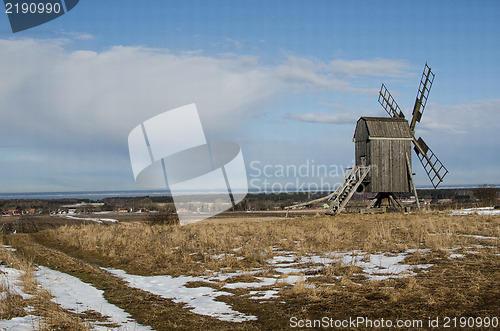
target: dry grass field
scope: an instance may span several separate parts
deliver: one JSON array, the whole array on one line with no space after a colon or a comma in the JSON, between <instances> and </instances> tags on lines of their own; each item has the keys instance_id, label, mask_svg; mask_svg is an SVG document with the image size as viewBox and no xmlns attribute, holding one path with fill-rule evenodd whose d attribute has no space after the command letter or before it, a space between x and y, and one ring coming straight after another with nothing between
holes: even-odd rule
<instances>
[{"instance_id":1,"label":"dry grass field","mask_svg":"<svg viewBox=\"0 0 500 331\"><path fill-rule=\"evenodd\" d=\"M244 330L287 329L296 326L333 326L333 324L311 324L315 321L329 322L360 318L376 321L389 320L395 323L399 320L418 321L411 326L417 329L427 329L429 321L438 318L442 328L446 318L474 317L484 325L482 318L500 317L500 215L473 215L453 216L446 212L400 213L370 215L344 214L334 217L316 215L285 219L277 217L216 218L185 226L150 225L142 221L131 220L108 225L93 223L64 226L29 234L14 234L3 236L4 243L16 248L15 252L3 250L3 264L14 264L30 276L35 265L42 265L72 275L102 291L106 300L128 312L137 322L157 330L184 329L240 329ZM19 307L35 306L35 315L44 317L44 327L66 329L89 327L89 321L106 320L106 316L97 312L75 313L58 307L42 289L33 284L37 281L32 278L26 281L25 289L36 296L30 299L12 298L2 301L2 319L25 314ZM58 312L58 318L48 316L48 311ZM357 328L370 327L362 323Z\"/></svg>"},{"instance_id":2,"label":"dry grass field","mask_svg":"<svg viewBox=\"0 0 500 331\"><path fill-rule=\"evenodd\" d=\"M68 312L52 301L50 292L38 286L37 282L34 276L34 266L31 259L23 254L15 253L11 247L1 247L0 254L2 281L0 285L0 293L1 297L0 306L0 320L9 320L26 317L25 321L34 329L39 330L52 330L56 329L71 330L89 330L82 317ZM2 330L14 330L17 328L9 328L1 324ZM11 276L18 276L19 282L12 281Z\"/></svg>"}]
</instances>

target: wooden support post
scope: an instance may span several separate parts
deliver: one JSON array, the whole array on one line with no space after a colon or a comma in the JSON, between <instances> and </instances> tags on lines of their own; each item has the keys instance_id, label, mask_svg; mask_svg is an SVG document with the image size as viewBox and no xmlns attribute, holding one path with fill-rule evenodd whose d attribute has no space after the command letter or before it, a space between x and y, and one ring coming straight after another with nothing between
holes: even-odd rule
<instances>
[{"instance_id":1,"label":"wooden support post","mask_svg":"<svg viewBox=\"0 0 500 331\"><path fill-rule=\"evenodd\" d=\"M407 167L410 184L411 186L416 199L417 208L419 211L421 210L417 192L416 189L414 181L413 176L411 165L408 154L406 152L406 157Z\"/></svg>"}]
</instances>

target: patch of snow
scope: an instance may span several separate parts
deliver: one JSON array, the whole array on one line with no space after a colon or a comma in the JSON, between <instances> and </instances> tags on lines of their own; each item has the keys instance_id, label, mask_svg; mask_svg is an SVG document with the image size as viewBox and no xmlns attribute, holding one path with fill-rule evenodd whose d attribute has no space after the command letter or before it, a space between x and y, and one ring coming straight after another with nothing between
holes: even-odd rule
<instances>
[{"instance_id":1,"label":"patch of snow","mask_svg":"<svg viewBox=\"0 0 500 331\"><path fill-rule=\"evenodd\" d=\"M309 272L313 272L318 270L318 268L295 268L291 266L289 267L284 266L286 267L279 266L281 267L274 268L274 271L279 273L282 274L304 274Z\"/></svg>"},{"instance_id":2,"label":"patch of snow","mask_svg":"<svg viewBox=\"0 0 500 331\"><path fill-rule=\"evenodd\" d=\"M469 247L467 248L472 248L487 249L494 249L499 248L495 246L491 246L477 245L473 245L473 247Z\"/></svg>"},{"instance_id":3,"label":"patch of snow","mask_svg":"<svg viewBox=\"0 0 500 331\"><path fill-rule=\"evenodd\" d=\"M297 260L296 252L275 252L275 254L282 253L285 255L277 255L266 261L277 275L272 277L257 277L261 282L243 282L229 283L223 286L228 289L245 288L256 288L276 285L280 283L283 284L294 285L299 281L314 277L314 273L326 267L339 262L347 266L352 265L360 267L362 270L359 274L364 276L372 280L382 280L390 278L398 278L407 277L415 274L415 269L426 269L432 267L432 264L423 264L417 265L405 264L404 261L408 255L417 252L426 253L431 251L431 249L410 249L396 254L392 253L369 254L360 250L356 250L345 252L334 252L324 256L310 254L300 258L299 262L292 262ZM224 274L219 274L217 279L222 280L228 279ZM247 271L243 273L248 275L257 271ZM303 266L308 264L314 264L314 266ZM313 285L305 283L305 286Z\"/></svg>"},{"instance_id":4,"label":"patch of snow","mask_svg":"<svg viewBox=\"0 0 500 331\"><path fill-rule=\"evenodd\" d=\"M417 253L415 252L424 253L428 253L432 251L432 249L408 249L403 253Z\"/></svg>"},{"instance_id":5,"label":"patch of snow","mask_svg":"<svg viewBox=\"0 0 500 331\"><path fill-rule=\"evenodd\" d=\"M0 247L1 247L6 250L9 251L16 251L16 249L9 245L0 245Z\"/></svg>"},{"instance_id":6,"label":"patch of snow","mask_svg":"<svg viewBox=\"0 0 500 331\"><path fill-rule=\"evenodd\" d=\"M221 259L230 257L234 257L236 255L231 253L230 254L222 253L223 254L210 255L208 256L212 259ZM195 254L197 254L196 252Z\"/></svg>"},{"instance_id":7,"label":"patch of snow","mask_svg":"<svg viewBox=\"0 0 500 331\"><path fill-rule=\"evenodd\" d=\"M251 291L248 293L252 296L249 297L249 299L258 300L267 300L272 299L279 298L278 293L280 292L277 290L268 290L266 291Z\"/></svg>"},{"instance_id":8,"label":"patch of snow","mask_svg":"<svg viewBox=\"0 0 500 331\"><path fill-rule=\"evenodd\" d=\"M281 276L283 277L279 278L278 283L281 283L279 282L286 284L293 285L299 282L300 281L304 282L306 278L306 276L300 275L283 275ZM307 285L311 285L313 284L309 284Z\"/></svg>"},{"instance_id":9,"label":"patch of snow","mask_svg":"<svg viewBox=\"0 0 500 331\"><path fill-rule=\"evenodd\" d=\"M279 256L274 256L273 258L266 261L267 263L272 264L277 264L285 262L294 262L296 258L294 255L287 255L285 256L281 255L277 255Z\"/></svg>"},{"instance_id":10,"label":"patch of snow","mask_svg":"<svg viewBox=\"0 0 500 331\"><path fill-rule=\"evenodd\" d=\"M397 278L406 277L415 273L411 270L418 269L426 269L432 267L432 264L428 264L412 265L403 263L408 254L416 252L418 250L410 250L394 255L389 255L385 253L377 254L369 254L356 250L343 253L335 253L340 260L345 265L352 265L357 266L363 269L362 274L372 280L383 280L389 278ZM419 250L423 252L427 250Z\"/></svg>"},{"instance_id":11,"label":"patch of snow","mask_svg":"<svg viewBox=\"0 0 500 331\"><path fill-rule=\"evenodd\" d=\"M321 264L325 265L326 264L331 264L336 262L335 260L328 257L319 256L315 255L308 255L310 256L302 257L301 262L302 263L306 263Z\"/></svg>"},{"instance_id":12,"label":"patch of snow","mask_svg":"<svg viewBox=\"0 0 500 331\"><path fill-rule=\"evenodd\" d=\"M215 273L210 277L209 277L205 279L211 281L216 282L220 282L225 281L233 277L237 277L243 275L253 275L258 273L262 271L262 269L258 268L253 270L242 271L227 273Z\"/></svg>"},{"instance_id":13,"label":"patch of snow","mask_svg":"<svg viewBox=\"0 0 500 331\"><path fill-rule=\"evenodd\" d=\"M244 288L258 288L268 286L274 286L277 280L276 278L268 277L258 277L256 278L260 281L258 282L242 282L228 283L223 286L223 288L231 289Z\"/></svg>"},{"instance_id":14,"label":"patch of snow","mask_svg":"<svg viewBox=\"0 0 500 331\"><path fill-rule=\"evenodd\" d=\"M98 218L82 217L78 217L65 214L61 214L60 216L65 218L72 219L80 220L85 221L91 221L99 223L108 222L114 223L118 222L118 220L109 218Z\"/></svg>"},{"instance_id":15,"label":"patch of snow","mask_svg":"<svg viewBox=\"0 0 500 331\"><path fill-rule=\"evenodd\" d=\"M24 299L28 299L34 296L26 293L25 293L21 286L20 278L24 273L23 271L3 265L0 265L0 284L4 290L8 292L13 295L20 295ZM6 296L6 292L1 292L2 298Z\"/></svg>"},{"instance_id":16,"label":"patch of snow","mask_svg":"<svg viewBox=\"0 0 500 331\"><path fill-rule=\"evenodd\" d=\"M9 330L18 331L32 331L41 329L42 318L38 316L27 315L23 317L16 317L12 319L8 320L0 320L0 326L2 331L11 331Z\"/></svg>"},{"instance_id":17,"label":"patch of snow","mask_svg":"<svg viewBox=\"0 0 500 331\"><path fill-rule=\"evenodd\" d=\"M452 211L450 215L468 215L472 214L485 215L500 215L500 210L496 209L493 208L495 207L483 207L479 208L470 208Z\"/></svg>"},{"instance_id":18,"label":"patch of snow","mask_svg":"<svg viewBox=\"0 0 500 331\"><path fill-rule=\"evenodd\" d=\"M100 220L106 222L110 222L115 223L119 221L117 219L105 218L100 218Z\"/></svg>"},{"instance_id":19,"label":"patch of snow","mask_svg":"<svg viewBox=\"0 0 500 331\"><path fill-rule=\"evenodd\" d=\"M257 316L247 315L234 310L226 303L219 301L215 301L215 298L222 295L234 295L231 293L217 290L207 287L201 287L189 288L185 286L188 282L207 281L204 277L181 276L175 278L167 275L159 276L143 276L131 275L122 270L116 269L102 268L110 273L123 279L133 287L158 295L164 298L171 299L175 302L180 303L185 303L188 307L192 308L192 312L213 317L223 321L238 322L242 322L252 320L256 320Z\"/></svg>"},{"instance_id":20,"label":"patch of snow","mask_svg":"<svg viewBox=\"0 0 500 331\"><path fill-rule=\"evenodd\" d=\"M83 282L79 279L70 275L43 266L39 266L37 271L35 271L35 276L39 284L50 292L55 298L51 299L65 309L76 312L81 312L89 310L98 312L104 316L108 316L110 323L121 325L121 329L140 330L152 330L151 327L142 325L133 320L131 316L122 309L108 302L103 295L103 291L97 289L90 284ZM108 330L109 328L97 324L92 326L98 330Z\"/></svg>"},{"instance_id":21,"label":"patch of snow","mask_svg":"<svg viewBox=\"0 0 500 331\"><path fill-rule=\"evenodd\" d=\"M494 249L498 248L495 246L473 245L471 246L462 246L448 249L446 250L450 252L449 258L452 259L460 259L466 257L466 254L473 254L475 255L480 254L480 251L477 251L477 249L481 250L482 249ZM495 237L486 237L478 236L484 239L498 239ZM450 253L452 252L459 251L457 250L462 251L459 253ZM472 236L475 237L477 236ZM500 254L495 254L498 255Z\"/></svg>"},{"instance_id":22,"label":"patch of snow","mask_svg":"<svg viewBox=\"0 0 500 331\"><path fill-rule=\"evenodd\" d=\"M468 235L462 234L464 235L459 235L465 237L469 237L477 239L492 240L496 240L500 239L500 238L496 237L490 237L478 235Z\"/></svg>"}]
</instances>

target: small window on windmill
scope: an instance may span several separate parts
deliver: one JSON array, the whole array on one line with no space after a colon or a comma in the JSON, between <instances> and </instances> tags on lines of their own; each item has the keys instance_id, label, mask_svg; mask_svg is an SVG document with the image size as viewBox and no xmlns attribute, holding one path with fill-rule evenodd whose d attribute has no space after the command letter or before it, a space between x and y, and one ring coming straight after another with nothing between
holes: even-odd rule
<instances>
[{"instance_id":1,"label":"small window on windmill","mask_svg":"<svg viewBox=\"0 0 500 331\"><path fill-rule=\"evenodd\" d=\"M366 156L361 156L360 159L361 166L366 166L367 164Z\"/></svg>"}]
</instances>

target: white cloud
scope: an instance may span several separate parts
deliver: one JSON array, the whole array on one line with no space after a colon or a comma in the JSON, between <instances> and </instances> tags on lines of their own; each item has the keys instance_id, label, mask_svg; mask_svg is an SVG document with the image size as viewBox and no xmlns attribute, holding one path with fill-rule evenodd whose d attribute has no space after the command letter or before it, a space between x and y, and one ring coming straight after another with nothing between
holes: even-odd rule
<instances>
[{"instance_id":1,"label":"white cloud","mask_svg":"<svg viewBox=\"0 0 500 331\"><path fill-rule=\"evenodd\" d=\"M121 140L138 123L161 112L189 103L197 103L199 111L208 121L208 128L217 131L236 124L242 116L256 111L256 105L282 88L270 69L256 67L248 57L225 59L219 59L194 55L175 55L162 50L148 49L136 47L114 47L100 53L89 51L66 51L62 43L50 41L21 40L17 41L0 41L1 61L10 65L1 68L2 77L10 77L0 82L0 91L4 92L0 100L2 117L10 124L7 130L15 137L22 131L24 135L37 136L48 140L73 141L98 141Z\"/></svg>"},{"instance_id":2,"label":"white cloud","mask_svg":"<svg viewBox=\"0 0 500 331\"><path fill-rule=\"evenodd\" d=\"M369 76L386 77L401 78L410 77L414 75L412 72L412 68L406 61L402 60L388 59L377 58L370 60L346 60L338 59L330 62L328 66L331 71L335 73L351 76Z\"/></svg>"},{"instance_id":3,"label":"white cloud","mask_svg":"<svg viewBox=\"0 0 500 331\"><path fill-rule=\"evenodd\" d=\"M351 85L350 81L331 70L330 66L323 62L315 59L300 58L289 56L285 62L276 68L276 72L278 77L285 82L300 89L308 88L314 91L334 91L346 93L361 94L372 94L378 91L372 88L355 87Z\"/></svg>"},{"instance_id":4,"label":"white cloud","mask_svg":"<svg viewBox=\"0 0 500 331\"><path fill-rule=\"evenodd\" d=\"M94 38L94 36L92 34L80 32L74 32L62 31L61 34L62 34L76 40L93 40Z\"/></svg>"},{"instance_id":5,"label":"white cloud","mask_svg":"<svg viewBox=\"0 0 500 331\"><path fill-rule=\"evenodd\" d=\"M22 40L0 40L0 60L9 66L2 66L1 76L10 78L0 81L0 90L4 92L0 100L2 118L10 124L6 131L16 137L22 129L24 136L37 136L43 139L88 142L122 140L128 131L141 121L169 109L195 102L208 131L216 133L242 122L242 118L258 114L262 105L280 93L287 93L294 88L311 92L324 90L355 93L377 93L374 89L351 86L348 80L339 78L328 70L329 66L318 60L290 57L276 67L260 65L255 57L244 56L227 58L217 58L193 54L176 55L161 49L116 46L100 53L86 50L67 51L64 40L44 41L26 39Z\"/></svg>"},{"instance_id":6,"label":"white cloud","mask_svg":"<svg viewBox=\"0 0 500 331\"><path fill-rule=\"evenodd\" d=\"M357 117L356 115L349 113L344 113L334 114L322 112L312 112L314 113L296 114L298 113L293 114L289 114L288 117L293 120L304 122L320 123L337 124L351 124L356 123Z\"/></svg>"},{"instance_id":7,"label":"white cloud","mask_svg":"<svg viewBox=\"0 0 500 331\"><path fill-rule=\"evenodd\" d=\"M360 116L369 116L374 112L368 111L361 107L355 107L338 103L325 103L323 102L318 104L324 107L331 108L330 112L319 111L303 113L287 113L286 118L296 121L303 122L335 124L347 124L354 125Z\"/></svg>"},{"instance_id":8,"label":"white cloud","mask_svg":"<svg viewBox=\"0 0 500 331\"><path fill-rule=\"evenodd\" d=\"M257 57L232 55L219 58L204 56L202 52L174 54L164 49L116 46L101 52L82 50L69 50L67 39L53 40L0 40L0 77L0 114L3 123L0 140L4 146L34 151L32 157L15 154L16 159L25 162L21 168L9 163L2 175L3 190L17 190L11 187L30 187L31 183L37 183L42 190L44 182L57 183L57 188L72 190L82 188L88 189L88 183L103 183L97 189L119 184L121 179L112 173L131 173L127 152L127 135L137 124L167 110L196 102L208 138L232 136L244 127L249 118L257 116L284 95L326 91L357 94L369 93L376 94L378 89L357 85L341 74L339 67L314 59L291 57L276 65L262 65ZM311 122L344 123L354 121L351 111L336 114L318 113L289 115L292 119ZM374 71L360 69L355 73L371 75ZM91 181L93 173L98 178Z\"/></svg>"},{"instance_id":9,"label":"white cloud","mask_svg":"<svg viewBox=\"0 0 500 331\"><path fill-rule=\"evenodd\" d=\"M426 108L420 124L417 123L416 128L426 131L430 131L439 132L447 134L466 134L480 130L481 131L494 128L500 128L500 99L487 99L485 100L477 100L462 104L454 105L440 105L433 103L429 104Z\"/></svg>"}]
</instances>

